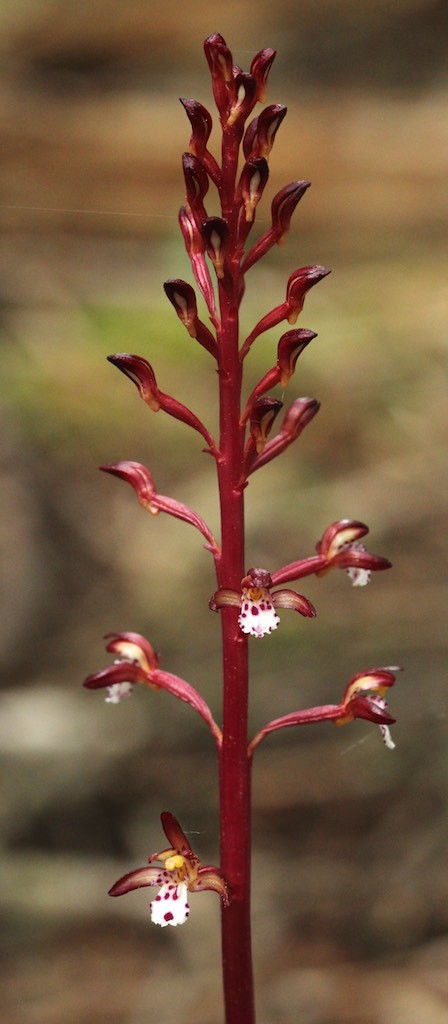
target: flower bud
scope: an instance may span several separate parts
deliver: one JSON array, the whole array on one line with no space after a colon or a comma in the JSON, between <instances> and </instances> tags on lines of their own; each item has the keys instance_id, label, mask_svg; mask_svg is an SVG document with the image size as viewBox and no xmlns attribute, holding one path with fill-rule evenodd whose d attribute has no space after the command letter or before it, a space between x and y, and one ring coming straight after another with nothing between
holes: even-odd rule
<instances>
[{"instance_id":1,"label":"flower bud","mask_svg":"<svg viewBox=\"0 0 448 1024\"><path fill-rule=\"evenodd\" d=\"M269 176L269 170L267 162L264 158L255 158L246 162L241 174L239 186L244 204L246 222L250 224L253 220L256 207L261 198Z\"/></svg>"},{"instance_id":2,"label":"flower bud","mask_svg":"<svg viewBox=\"0 0 448 1024\"><path fill-rule=\"evenodd\" d=\"M140 504L153 515L157 515L160 511L156 504L157 494L152 477L148 469L141 464L133 461L126 461L124 460L113 464L100 466L101 470L122 479L130 484L133 488Z\"/></svg>"},{"instance_id":3,"label":"flower bud","mask_svg":"<svg viewBox=\"0 0 448 1024\"><path fill-rule=\"evenodd\" d=\"M305 297L308 291L330 273L330 270L322 266L316 265L301 268L293 272L288 280L286 301L288 308L286 318L290 324L294 324L303 308Z\"/></svg>"},{"instance_id":4,"label":"flower bud","mask_svg":"<svg viewBox=\"0 0 448 1024\"><path fill-rule=\"evenodd\" d=\"M256 102L257 83L251 74L239 70L235 75L235 98L232 104L231 102L229 114L226 123L229 128L240 121L242 134L244 122L251 112Z\"/></svg>"},{"instance_id":5,"label":"flower bud","mask_svg":"<svg viewBox=\"0 0 448 1024\"><path fill-rule=\"evenodd\" d=\"M250 432L258 455L264 450L268 436L271 430L276 417L283 406L282 402L276 399L269 397L264 397L259 399L255 402L251 411L250 422Z\"/></svg>"},{"instance_id":6,"label":"flower bud","mask_svg":"<svg viewBox=\"0 0 448 1024\"><path fill-rule=\"evenodd\" d=\"M222 36L218 33L214 33L204 41L204 50L212 78L212 86L215 102L223 124L226 122L230 104L235 96L233 69L233 57Z\"/></svg>"},{"instance_id":7,"label":"flower bud","mask_svg":"<svg viewBox=\"0 0 448 1024\"><path fill-rule=\"evenodd\" d=\"M266 100L266 88L268 76L272 65L276 55L276 51L271 48L265 48L255 55L251 63L250 72L255 79L257 86L256 99L263 104Z\"/></svg>"},{"instance_id":8,"label":"flower bud","mask_svg":"<svg viewBox=\"0 0 448 1024\"><path fill-rule=\"evenodd\" d=\"M192 133L189 144L190 151L197 157L201 158L205 152L212 129L212 118L209 112L199 101L182 98L180 100L188 116L192 129Z\"/></svg>"},{"instance_id":9,"label":"flower bud","mask_svg":"<svg viewBox=\"0 0 448 1024\"><path fill-rule=\"evenodd\" d=\"M200 159L190 153L184 153L182 157L182 162L184 175L186 186L186 196L187 204L191 210L198 224L202 223L206 219L207 215L204 205L203 200L209 189L209 179L204 167Z\"/></svg>"},{"instance_id":10,"label":"flower bud","mask_svg":"<svg viewBox=\"0 0 448 1024\"><path fill-rule=\"evenodd\" d=\"M178 279L172 279L165 282L163 286L166 294L173 306L179 318L186 328L190 336L195 339L216 358L216 340L204 323L198 319L196 298L194 290L188 283Z\"/></svg>"},{"instance_id":11,"label":"flower bud","mask_svg":"<svg viewBox=\"0 0 448 1024\"><path fill-rule=\"evenodd\" d=\"M278 345L277 366L279 370L279 382L283 388L286 387L294 372L297 360L299 356L307 345L317 336L315 332L307 329L294 329L285 333L280 339Z\"/></svg>"},{"instance_id":12,"label":"flower bud","mask_svg":"<svg viewBox=\"0 0 448 1024\"><path fill-rule=\"evenodd\" d=\"M106 357L109 361L119 369L135 384L138 389L140 396L153 411L158 411L161 407L160 393L157 385L155 376L151 366L143 357L127 354L117 354Z\"/></svg>"},{"instance_id":13,"label":"flower bud","mask_svg":"<svg viewBox=\"0 0 448 1024\"><path fill-rule=\"evenodd\" d=\"M300 180L291 183L280 190L275 196L271 204L272 228L275 233L275 240L278 245L281 242L289 229L292 215L298 203L311 184L309 180Z\"/></svg>"},{"instance_id":14,"label":"flower bud","mask_svg":"<svg viewBox=\"0 0 448 1024\"><path fill-rule=\"evenodd\" d=\"M246 159L253 157L268 157L271 151L277 131L287 112L287 107L280 104L274 104L267 107L255 118L251 121L246 130L243 141L243 149Z\"/></svg>"},{"instance_id":15,"label":"flower bud","mask_svg":"<svg viewBox=\"0 0 448 1024\"><path fill-rule=\"evenodd\" d=\"M305 427L316 416L321 404L315 399L303 397L296 400L290 407L285 415L279 434L269 441L250 467L250 472L257 470L279 455L292 443L299 437Z\"/></svg>"},{"instance_id":16,"label":"flower bud","mask_svg":"<svg viewBox=\"0 0 448 1024\"><path fill-rule=\"evenodd\" d=\"M194 275L212 317L216 316L215 298L210 275L205 259L204 253L205 249L204 241L193 216L185 207L181 207L179 214L179 223L184 239L185 247L191 262Z\"/></svg>"},{"instance_id":17,"label":"flower bud","mask_svg":"<svg viewBox=\"0 0 448 1024\"><path fill-rule=\"evenodd\" d=\"M208 217L202 226L201 232L208 254L213 263L218 279L224 278L224 263L226 251L228 235L228 226L224 219L217 217Z\"/></svg>"}]
</instances>

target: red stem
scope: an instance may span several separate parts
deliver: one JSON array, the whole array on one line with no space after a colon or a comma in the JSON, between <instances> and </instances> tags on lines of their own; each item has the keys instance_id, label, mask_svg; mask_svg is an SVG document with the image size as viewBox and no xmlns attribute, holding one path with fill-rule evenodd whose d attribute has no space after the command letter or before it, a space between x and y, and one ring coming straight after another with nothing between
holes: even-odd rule
<instances>
[{"instance_id":1,"label":"red stem","mask_svg":"<svg viewBox=\"0 0 448 1024\"><path fill-rule=\"evenodd\" d=\"M251 846L250 795L250 762L247 756L248 704L248 642L238 625L238 609L228 607L221 611L223 656L223 736L220 754L220 792L221 868L231 887L232 899L229 908L222 908L222 959L226 1024L255 1024L250 921L250 868ZM221 515L221 554L217 560L218 585L239 591L245 571L244 550L244 492L241 486L241 472L244 444L244 428L240 426L241 385L242 371L239 353L238 295L228 278L219 288L221 326L218 332L220 409L220 458L218 462L218 475ZM223 207L229 217L236 171L235 138L228 138L228 147L223 144ZM231 261L236 249L235 219L230 215L232 223L228 258L232 280L236 282L240 272L236 260Z\"/></svg>"}]
</instances>

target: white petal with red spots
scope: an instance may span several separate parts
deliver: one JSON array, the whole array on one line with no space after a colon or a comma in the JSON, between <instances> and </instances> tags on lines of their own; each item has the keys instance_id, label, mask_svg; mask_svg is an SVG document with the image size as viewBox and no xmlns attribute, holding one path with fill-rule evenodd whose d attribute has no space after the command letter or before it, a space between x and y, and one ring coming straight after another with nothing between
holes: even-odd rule
<instances>
[{"instance_id":1,"label":"white petal with red spots","mask_svg":"<svg viewBox=\"0 0 448 1024\"><path fill-rule=\"evenodd\" d=\"M244 591L241 600L241 609L238 621L239 626L244 633L252 635L258 638L270 633L277 628L280 621L267 592L257 600L250 597Z\"/></svg>"},{"instance_id":2,"label":"white petal with red spots","mask_svg":"<svg viewBox=\"0 0 448 1024\"><path fill-rule=\"evenodd\" d=\"M170 873L163 871L157 884L161 884L160 890L150 905L152 922L163 927L168 925L175 926L185 923L188 918L190 910L188 902L188 888L185 882L176 883Z\"/></svg>"}]
</instances>

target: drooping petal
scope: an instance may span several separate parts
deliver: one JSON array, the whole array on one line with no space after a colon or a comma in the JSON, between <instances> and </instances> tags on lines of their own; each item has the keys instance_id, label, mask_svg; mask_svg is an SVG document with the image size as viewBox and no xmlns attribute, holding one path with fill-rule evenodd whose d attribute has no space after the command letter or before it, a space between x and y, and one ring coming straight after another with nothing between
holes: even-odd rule
<instances>
[{"instance_id":1,"label":"drooping petal","mask_svg":"<svg viewBox=\"0 0 448 1024\"><path fill-rule=\"evenodd\" d=\"M85 688L90 689L110 688L114 686L126 683L129 684L144 683L151 685L151 678L148 672L144 671L139 664L135 662L125 661L117 661L106 668L88 676L85 680L83 684Z\"/></svg>"},{"instance_id":2,"label":"drooping petal","mask_svg":"<svg viewBox=\"0 0 448 1024\"><path fill-rule=\"evenodd\" d=\"M185 881L177 884L170 877L166 871L162 873L168 875L168 879L161 887L157 895L150 903L151 913L151 921L163 927L168 925L175 926L185 923L188 918L190 912L190 908L188 902L188 890Z\"/></svg>"},{"instance_id":3,"label":"drooping petal","mask_svg":"<svg viewBox=\"0 0 448 1024\"><path fill-rule=\"evenodd\" d=\"M382 698L370 695L364 696L358 695L342 707L341 724L344 724L344 720L349 721L356 718L361 718L379 725L389 725L394 724L396 720L390 715L386 701Z\"/></svg>"},{"instance_id":4,"label":"drooping petal","mask_svg":"<svg viewBox=\"0 0 448 1024\"><path fill-rule=\"evenodd\" d=\"M276 591L271 594L272 602L275 608L281 608L294 610L306 617L315 618L317 613L311 602L303 595L291 590L285 589Z\"/></svg>"},{"instance_id":5,"label":"drooping petal","mask_svg":"<svg viewBox=\"0 0 448 1024\"><path fill-rule=\"evenodd\" d=\"M224 906L229 906L231 899L229 886L219 870L217 868L209 866L201 866L198 870L197 877L190 885L190 891L195 892L209 890L217 892L220 896L223 902Z\"/></svg>"},{"instance_id":6,"label":"drooping petal","mask_svg":"<svg viewBox=\"0 0 448 1024\"><path fill-rule=\"evenodd\" d=\"M109 891L109 895L114 897L122 895L141 887L161 886L172 877L167 872L159 867L147 865L124 875L113 885Z\"/></svg>"},{"instance_id":7,"label":"drooping petal","mask_svg":"<svg viewBox=\"0 0 448 1024\"><path fill-rule=\"evenodd\" d=\"M224 607L240 607L241 603L240 594L232 590L223 588L218 591L210 598L209 605L210 610L218 612L217 611Z\"/></svg>"}]
</instances>

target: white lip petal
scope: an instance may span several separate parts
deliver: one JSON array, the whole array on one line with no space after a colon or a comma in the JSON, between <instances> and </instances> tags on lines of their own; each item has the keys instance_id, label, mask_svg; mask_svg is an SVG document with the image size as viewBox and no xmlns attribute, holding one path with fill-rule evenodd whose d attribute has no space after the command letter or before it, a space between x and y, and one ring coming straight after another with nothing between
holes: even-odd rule
<instances>
[{"instance_id":1,"label":"white lip petal","mask_svg":"<svg viewBox=\"0 0 448 1024\"><path fill-rule=\"evenodd\" d=\"M277 628L280 621L271 602L266 596L258 600L254 600L243 594L241 602L241 609L238 621L239 625L243 633L252 635L258 638L270 633Z\"/></svg>"},{"instance_id":2,"label":"white lip petal","mask_svg":"<svg viewBox=\"0 0 448 1024\"><path fill-rule=\"evenodd\" d=\"M119 703L131 695L133 686L130 682L123 681L125 682L114 683L108 687L108 695L105 699L105 702L115 704Z\"/></svg>"},{"instance_id":3,"label":"white lip petal","mask_svg":"<svg viewBox=\"0 0 448 1024\"><path fill-rule=\"evenodd\" d=\"M188 890L185 881L179 884L174 881L168 881L162 885L157 895L151 903L151 918L152 922L163 927L168 925L175 926L185 923L188 918L190 909L188 902Z\"/></svg>"},{"instance_id":4,"label":"white lip petal","mask_svg":"<svg viewBox=\"0 0 448 1024\"><path fill-rule=\"evenodd\" d=\"M387 748L391 750L395 749L396 745L392 739L389 727L386 725L381 725L379 726L383 740Z\"/></svg>"}]
</instances>

